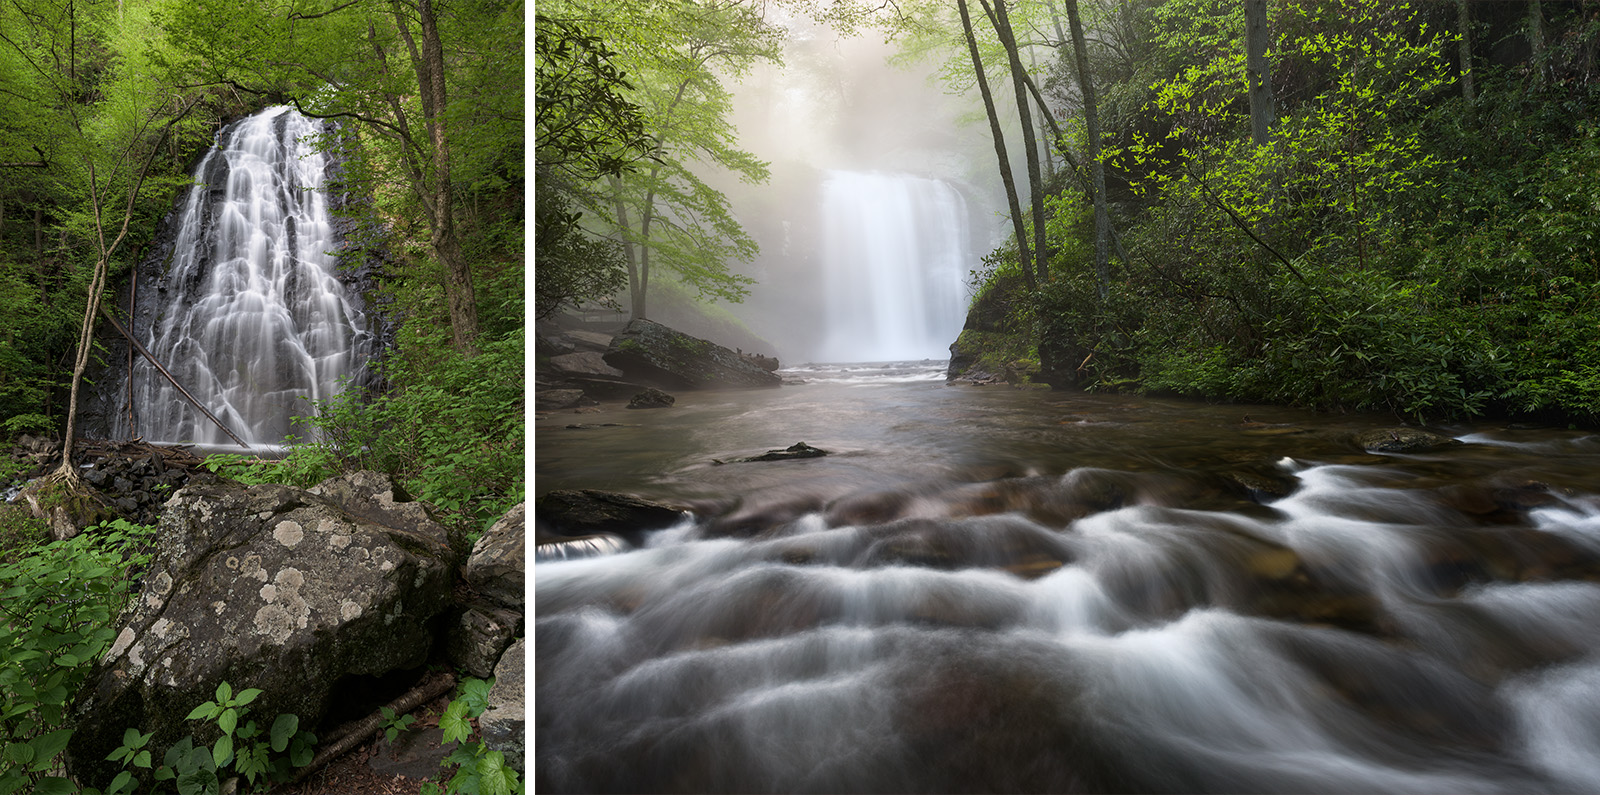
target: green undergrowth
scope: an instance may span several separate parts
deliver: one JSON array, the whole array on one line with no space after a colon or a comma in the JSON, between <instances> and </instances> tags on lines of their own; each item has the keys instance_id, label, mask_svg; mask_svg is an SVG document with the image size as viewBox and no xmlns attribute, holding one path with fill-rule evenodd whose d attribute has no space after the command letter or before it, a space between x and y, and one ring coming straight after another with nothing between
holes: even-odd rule
<instances>
[{"instance_id":1,"label":"green undergrowth","mask_svg":"<svg viewBox=\"0 0 1600 795\"><path fill-rule=\"evenodd\" d=\"M114 620L130 598L137 574L148 561L156 529L119 520L87 529L72 539L22 549L15 559L0 566L0 794L76 792L64 773L61 757L73 730L70 720L71 701L96 661L112 644Z\"/></svg>"},{"instance_id":2,"label":"green undergrowth","mask_svg":"<svg viewBox=\"0 0 1600 795\"><path fill-rule=\"evenodd\" d=\"M316 429L312 440L291 440L289 455L275 461L225 454L207 457L208 469L244 483L280 483L306 488L336 474L367 469L390 473L407 493L436 507L447 520L473 535L480 533L523 498L525 437L523 336L518 332L482 342L478 355L469 358L446 355L420 360L395 357L382 370L393 389L371 396L350 389L329 400L311 402L312 413L300 419ZM434 338L432 350L443 348Z\"/></svg>"}]
</instances>

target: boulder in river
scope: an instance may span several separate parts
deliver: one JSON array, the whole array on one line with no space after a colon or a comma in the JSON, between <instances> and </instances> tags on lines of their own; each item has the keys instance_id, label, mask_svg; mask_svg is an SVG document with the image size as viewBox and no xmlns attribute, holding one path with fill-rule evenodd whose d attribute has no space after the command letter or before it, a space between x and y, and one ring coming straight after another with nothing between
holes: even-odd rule
<instances>
[{"instance_id":1,"label":"boulder in river","mask_svg":"<svg viewBox=\"0 0 1600 795\"><path fill-rule=\"evenodd\" d=\"M647 388L633 396L627 406L628 409L640 409L669 408L675 404L675 398L671 395L654 388Z\"/></svg>"},{"instance_id":2,"label":"boulder in river","mask_svg":"<svg viewBox=\"0 0 1600 795\"><path fill-rule=\"evenodd\" d=\"M603 358L606 363L622 371L627 377L655 383L669 389L738 388L773 387L781 385L781 379L732 350L708 341L690 336L648 320L633 320L613 341Z\"/></svg>"},{"instance_id":3,"label":"boulder in river","mask_svg":"<svg viewBox=\"0 0 1600 795\"><path fill-rule=\"evenodd\" d=\"M1397 427L1370 430L1356 434L1355 442L1369 453L1397 453L1420 452L1458 444L1458 441L1450 437L1417 428Z\"/></svg>"},{"instance_id":4,"label":"boulder in river","mask_svg":"<svg viewBox=\"0 0 1600 795\"><path fill-rule=\"evenodd\" d=\"M684 516L681 509L626 494L584 489L551 491L536 499L534 509L535 516L536 544L576 537L613 533L635 544L641 539L644 532L665 528L677 523Z\"/></svg>"},{"instance_id":5,"label":"boulder in river","mask_svg":"<svg viewBox=\"0 0 1600 795\"><path fill-rule=\"evenodd\" d=\"M770 450L760 455L737 459L741 462L756 462L777 461L823 457L829 454L828 451L811 446L802 441L787 448L779 450Z\"/></svg>"}]
</instances>

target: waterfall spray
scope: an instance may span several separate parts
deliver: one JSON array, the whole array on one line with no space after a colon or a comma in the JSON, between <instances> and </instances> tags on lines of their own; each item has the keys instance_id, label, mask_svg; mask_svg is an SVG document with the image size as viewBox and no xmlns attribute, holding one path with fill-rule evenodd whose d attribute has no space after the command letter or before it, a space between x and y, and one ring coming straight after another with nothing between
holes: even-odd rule
<instances>
[{"instance_id":1,"label":"waterfall spray","mask_svg":"<svg viewBox=\"0 0 1600 795\"><path fill-rule=\"evenodd\" d=\"M151 326L137 331L152 354L200 402L251 445L279 445L290 434L305 435L292 418L312 413L310 401L330 399L364 364L368 334L359 299L337 279L333 251L339 244L322 186L329 159L313 145L324 125L282 107L268 109L226 127L196 169L196 181L185 199L174 251L156 286L162 308ZM198 412L147 362L139 361L131 371L134 412L132 427L119 430L154 442L228 444L224 432Z\"/></svg>"}]
</instances>

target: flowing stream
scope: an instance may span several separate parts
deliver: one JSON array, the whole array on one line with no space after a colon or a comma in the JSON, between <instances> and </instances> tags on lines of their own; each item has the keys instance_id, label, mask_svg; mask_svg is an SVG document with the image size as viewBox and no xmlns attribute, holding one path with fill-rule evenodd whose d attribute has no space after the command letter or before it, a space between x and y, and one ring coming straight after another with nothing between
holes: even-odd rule
<instances>
[{"instance_id":1,"label":"flowing stream","mask_svg":"<svg viewBox=\"0 0 1600 795\"><path fill-rule=\"evenodd\" d=\"M816 368L785 373L807 383L766 391L682 393L671 410L549 414L536 419L536 487L621 490L693 508L678 525L628 540L605 536L535 567L535 783L539 791L808 792L920 791L1515 792L1600 790L1600 439L1590 432L1481 425L1444 428L1460 443L1410 455L1366 453L1352 435L1396 425L1393 418L1321 415L1287 409L943 385L939 364ZM832 455L797 461L734 462L802 440Z\"/></svg>"},{"instance_id":2,"label":"flowing stream","mask_svg":"<svg viewBox=\"0 0 1600 795\"><path fill-rule=\"evenodd\" d=\"M143 296L158 296L161 308L150 327L138 329L146 347L199 402L251 446L278 446L288 434L308 435L292 418L312 414L311 400L328 400L366 363L363 348L370 342L360 300L338 280L332 251L338 245L323 184L329 161L313 144L325 125L278 106L228 125L195 169L195 183L179 212L179 229L170 261L155 284L140 286ZM149 441L224 446L233 443L145 360L139 359L132 370L133 428L119 415L113 438L141 436Z\"/></svg>"}]
</instances>

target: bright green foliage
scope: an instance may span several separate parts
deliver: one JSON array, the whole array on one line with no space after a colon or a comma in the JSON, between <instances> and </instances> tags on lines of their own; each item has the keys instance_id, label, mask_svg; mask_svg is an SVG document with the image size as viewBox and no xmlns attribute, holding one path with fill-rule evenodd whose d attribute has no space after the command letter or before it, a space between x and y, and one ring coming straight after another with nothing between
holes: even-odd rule
<instances>
[{"instance_id":1,"label":"bright green foliage","mask_svg":"<svg viewBox=\"0 0 1600 795\"><path fill-rule=\"evenodd\" d=\"M401 733L407 730L411 723L415 722L415 716L409 714L400 716L396 715L393 709L387 706L380 707L380 712L386 740L391 743Z\"/></svg>"},{"instance_id":2,"label":"bright green foliage","mask_svg":"<svg viewBox=\"0 0 1600 795\"><path fill-rule=\"evenodd\" d=\"M0 749L0 793L64 791L60 755L72 733L68 712L73 698L94 663L112 644L114 619L130 597L129 572L147 564L154 528L135 525L119 520L104 526L89 528L72 539L30 549L20 560L0 566Z\"/></svg>"},{"instance_id":3,"label":"bright green foliage","mask_svg":"<svg viewBox=\"0 0 1600 795\"><path fill-rule=\"evenodd\" d=\"M1593 420L1600 416L1600 355L1590 339L1600 323L1599 211L1600 131L1580 111L1600 99L1600 85L1577 65L1600 44L1600 30L1576 14L1556 14L1544 64L1480 74L1478 100L1471 104L1455 97L1455 35L1434 28L1440 16L1431 7L1369 0L1304 0L1272 4L1272 71L1279 114L1267 145L1254 145L1249 134L1241 6L1212 0L1152 2L1139 45L1117 50L1127 62L1110 94L1146 97L1137 111L1124 101L1112 119L1116 146L1105 153L1128 185L1117 220L1125 253L1108 296L1094 295L1087 246L1092 237L1082 196L1068 188L1051 203L1046 221L1058 275L1010 313L1014 323L1028 324L1054 380L1091 388L1384 411L1416 420L1515 411Z\"/></svg>"},{"instance_id":4,"label":"bright green foliage","mask_svg":"<svg viewBox=\"0 0 1600 795\"><path fill-rule=\"evenodd\" d=\"M128 727L122 744L107 757L108 761L121 762L124 768L109 785L104 795L131 795L139 790L135 770L149 771L152 792L164 792L175 788L179 795L216 795L230 773L243 776L250 785L264 791L268 783L288 781L293 768L307 766L314 757L315 735L299 729L298 717L290 713L277 716L266 736L253 720L248 720L249 706L263 691L248 688L235 694L227 681L218 685L214 700L204 702L189 713L186 720L214 723L221 736L210 746L196 745L192 735L186 736L165 751L160 766L153 765L152 752L147 748L151 735Z\"/></svg>"},{"instance_id":5,"label":"bright green foliage","mask_svg":"<svg viewBox=\"0 0 1600 795\"><path fill-rule=\"evenodd\" d=\"M645 134L654 142L646 160L631 168L614 170L588 192L585 204L623 242L634 316L644 316L652 266L662 266L702 296L738 302L747 292L751 280L728 272L727 261L753 258L756 242L742 229L725 197L702 178L708 169L724 170L751 184L766 181L767 164L739 148L731 122L731 97L722 80L741 77L757 60L778 60L780 31L762 16L762 8L730 0L678 0L656 4L626 4L577 0L541 5L543 18L583 31L606 47L606 61L627 78L619 98L638 109Z\"/></svg>"},{"instance_id":6,"label":"bright green foliage","mask_svg":"<svg viewBox=\"0 0 1600 795\"><path fill-rule=\"evenodd\" d=\"M417 359L397 358L383 371L394 386L390 391L366 398L350 391L313 405L316 415L302 418L317 430L317 440L292 442L289 456L273 462L240 455L218 454L206 458L207 468L245 483L277 482L306 488L338 473L369 469L390 473L412 497L431 503L471 532L481 532L523 498L525 433L524 358L521 334L482 340L480 355L467 360L451 353L441 332L409 327L402 336L404 349L420 352Z\"/></svg>"},{"instance_id":7,"label":"bright green foliage","mask_svg":"<svg viewBox=\"0 0 1600 795\"><path fill-rule=\"evenodd\" d=\"M426 795L511 795L524 792L524 785L516 771L507 765L502 752L488 750L480 740L472 739L473 731L470 721L483 713L487 706L487 695L495 680L482 680L468 677L462 681L456 698L450 702L439 721L444 741L461 743L444 762L446 767L455 766L456 770L441 789L435 782L426 782L421 790Z\"/></svg>"}]
</instances>

